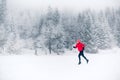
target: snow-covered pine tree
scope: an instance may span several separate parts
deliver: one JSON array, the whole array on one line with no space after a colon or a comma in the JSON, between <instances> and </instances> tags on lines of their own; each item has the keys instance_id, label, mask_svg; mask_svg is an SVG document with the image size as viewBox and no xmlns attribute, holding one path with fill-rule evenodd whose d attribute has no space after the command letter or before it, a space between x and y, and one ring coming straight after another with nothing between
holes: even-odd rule
<instances>
[{"instance_id":1,"label":"snow-covered pine tree","mask_svg":"<svg viewBox=\"0 0 120 80\"><path fill-rule=\"evenodd\" d=\"M58 49L58 45L59 46L64 43L62 42L64 41L61 42L62 39L60 39L64 37L59 37L63 35L62 31L63 33L62 27L63 26L59 25L60 21L60 14L58 10L56 10L58 9L54 10L50 7L49 6L48 11L46 15L45 21L42 29L42 33L41 34L45 36L45 44L48 49L50 54L52 53L52 51L57 53L59 52L55 49ZM62 47L59 47L59 49L61 48L62 50Z\"/></svg>"},{"instance_id":2,"label":"snow-covered pine tree","mask_svg":"<svg viewBox=\"0 0 120 80\"><path fill-rule=\"evenodd\" d=\"M78 35L78 31L77 28L78 30L77 25L77 20L75 16L68 15L64 14L65 16L62 17L62 25L64 29L65 32L64 37L65 35L65 39L64 43L66 48L71 50L73 45L76 41L78 38L77 39Z\"/></svg>"},{"instance_id":3,"label":"snow-covered pine tree","mask_svg":"<svg viewBox=\"0 0 120 80\"><path fill-rule=\"evenodd\" d=\"M97 25L96 27L95 24L96 18L95 17L96 13L94 12L89 11L88 17L89 15L90 28L90 33L89 33L91 37L88 43L89 43L87 48L87 52L93 53L97 53L98 51L98 49L96 45L97 36L96 33L98 29Z\"/></svg>"},{"instance_id":4,"label":"snow-covered pine tree","mask_svg":"<svg viewBox=\"0 0 120 80\"><path fill-rule=\"evenodd\" d=\"M116 34L117 46L120 47L120 7L116 12L116 30L117 28Z\"/></svg>"},{"instance_id":5,"label":"snow-covered pine tree","mask_svg":"<svg viewBox=\"0 0 120 80\"><path fill-rule=\"evenodd\" d=\"M96 45L99 49L103 49L110 48L112 44L108 44L111 42L111 31L109 27L109 25L103 12L101 11L98 15L97 13L97 18L95 24L96 22L96 26L98 26L98 29L96 34L97 36Z\"/></svg>"},{"instance_id":6,"label":"snow-covered pine tree","mask_svg":"<svg viewBox=\"0 0 120 80\"><path fill-rule=\"evenodd\" d=\"M94 30L91 29L92 25L92 18L91 11L90 10L86 10L88 11L84 11L82 14L82 18L83 17L81 21L81 24L80 28L81 26L80 34L81 38L80 39L84 42L86 46L85 51L88 52L94 53L97 52L95 48L94 39L93 38L92 31Z\"/></svg>"},{"instance_id":7,"label":"snow-covered pine tree","mask_svg":"<svg viewBox=\"0 0 120 80\"><path fill-rule=\"evenodd\" d=\"M111 9L109 8L105 10L105 13L106 19L109 25L109 27L111 30L110 29L111 34L110 32L111 36L111 40L112 39L113 46L116 46L117 42L117 25L116 27L117 23L116 25L117 20L115 19L117 19L116 16L116 10L115 9Z\"/></svg>"},{"instance_id":8,"label":"snow-covered pine tree","mask_svg":"<svg viewBox=\"0 0 120 80\"><path fill-rule=\"evenodd\" d=\"M0 0L0 24L4 23L6 12L6 0Z\"/></svg>"},{"instance_id":9,"label":"snow-covered pine tree","mask_svg":"<svg viewBox=\"0 0 120 80\"><path fill-rule=\"evenodd\" d=\"M4 49L4 46L7 40L7 33L5 25L6 11L6 0L0 0L0 48Z\"/></svg>"}]
</instances>

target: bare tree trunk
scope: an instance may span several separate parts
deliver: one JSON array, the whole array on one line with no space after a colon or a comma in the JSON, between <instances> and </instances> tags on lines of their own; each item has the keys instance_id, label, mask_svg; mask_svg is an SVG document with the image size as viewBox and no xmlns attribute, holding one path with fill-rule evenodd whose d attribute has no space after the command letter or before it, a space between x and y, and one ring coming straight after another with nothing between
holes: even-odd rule
<instances>
[{"instance_id":1,"label":"bare tree trunk","mask_svg":"<svg viewBox=\"0 0 120 80\"><path fill-rule=\"evenodd\" d=\"M49 50L50 55L51 53L51 39L49 39L49 46L48 44Z\"/></svg>"},{"instance_id":2,"label":"bare tree trunk","mask_svg":"<svg viewBox=\"0 0 120 80\"><path fill-rule=\"evenodd\" d=\"M39 55L37 53L37 48L35 48L35 55Z\"/></svg>"}]
</instances>

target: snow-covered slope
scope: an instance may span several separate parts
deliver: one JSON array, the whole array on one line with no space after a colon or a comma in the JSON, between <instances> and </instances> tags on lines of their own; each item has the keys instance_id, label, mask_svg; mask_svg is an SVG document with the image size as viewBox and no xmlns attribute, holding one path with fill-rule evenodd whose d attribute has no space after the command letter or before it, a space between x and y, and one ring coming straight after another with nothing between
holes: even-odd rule
<instances>
[{"instance_id":1,"label":"snow-covered slope","mask_svg":"<svg viewBox=\"0 0 120 80\"><path fill-rule=\"evenodd\" d=\"M0 80L120 80L120 69L119 71L120 65L120 51L117 50L119 49L115 49L111 50L105 51L100 51L100 53L98 54L85 54L87 58L89 58L90 61L88 65L82 57L82 64L80 65L76 64L78 63L78 60L77 53L70 53L70 55L51 55L33 56L18 55L8 56L0 56Z\"/></svg>"}]
</instances>

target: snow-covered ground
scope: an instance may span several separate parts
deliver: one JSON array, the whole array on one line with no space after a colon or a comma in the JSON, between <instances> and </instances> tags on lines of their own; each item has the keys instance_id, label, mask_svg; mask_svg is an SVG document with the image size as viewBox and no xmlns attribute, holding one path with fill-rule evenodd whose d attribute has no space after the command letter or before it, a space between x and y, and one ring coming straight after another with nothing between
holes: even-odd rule
<instances>
[{"instance_id":1,"label":"snow-covered ground","mask_svg":"<svg viewBox=\"0 0 120 80\"><path fill-rule=\"evenodd\" d=\"M77 64L78 62L77 52L73 53L72 52L65 55L43 55L39 56L31 55L17 55L3 56L5 55L0 56L0 80L120 80L120 50L115 48L115 49L104 51L100 51L99 54L85 54L88 59L90 60L88 65L82 57L82 64L80 65Z\"/></svg>"}]
</instances>

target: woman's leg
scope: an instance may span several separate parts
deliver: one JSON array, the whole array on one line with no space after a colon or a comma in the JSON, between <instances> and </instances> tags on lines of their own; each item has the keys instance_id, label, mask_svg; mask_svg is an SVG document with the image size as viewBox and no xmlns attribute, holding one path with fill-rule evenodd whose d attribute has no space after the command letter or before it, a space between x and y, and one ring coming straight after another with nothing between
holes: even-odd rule
<instances>
[{"instance_id":1,"label":"woman's leg","mask_svg":"<svg viewBox=\"0 0 120 80\"><path fill-rule=\"evenodd\" d=\"M89 60L85 57L83 51L82 52L81 56L82 54L82 56L87 62L87 64Z\"/></svg>"},{"instance_id":2,"label":"woman's leg","mask_svg":"<svg viewBox=\"0 0 120 80\"><path fill-rule=\"evenodd\" d=\"M81 64L81 60L80 55L81 57L81 53L80 51L78 55L79 63L77 64Z\"/></svg>"}]
</instances>

